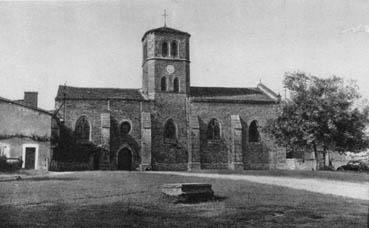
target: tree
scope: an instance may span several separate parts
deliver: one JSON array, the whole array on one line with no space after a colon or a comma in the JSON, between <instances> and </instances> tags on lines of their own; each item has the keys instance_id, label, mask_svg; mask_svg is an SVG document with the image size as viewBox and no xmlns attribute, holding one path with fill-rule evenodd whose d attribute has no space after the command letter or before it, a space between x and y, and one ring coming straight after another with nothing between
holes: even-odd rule
<instances>
[{"instance_id":1,"label":"tree","mask_svg":"<svg viewBox=\"0 0 369 228\"><path fill-rule=\"evenodd\" d=\"M298 72L299 73L286 73L284 80L284 87L290 91L290 98L282 102L276 119L269 120L264 130L268 134L274 137L279 145L287 146L294 149L301 149L310 148L314 151L317 162L317 169L319 164L318 157L318 153L322 152L325 157L327 150L333 150L342 152L347 151L352 151L356 152L369 147L369 143L368 138L365 133L365 129L369 122L369 106L365 105L359 108L355 107L355 103L360 97L358 92L358 88L354 82L346 83L342 78L334 76L324 79Z\"/></svg>"}]
</instances>

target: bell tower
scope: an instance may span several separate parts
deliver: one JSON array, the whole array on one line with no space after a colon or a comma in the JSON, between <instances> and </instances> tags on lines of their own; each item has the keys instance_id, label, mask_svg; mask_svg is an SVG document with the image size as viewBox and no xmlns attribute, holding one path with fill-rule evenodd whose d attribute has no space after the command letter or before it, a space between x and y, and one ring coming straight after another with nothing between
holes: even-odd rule
<instances>
[{"instance_id":1,"label":"bell tower","mask_svg":"<svg viewBox=\"0 0 369 228\"><path fill-rule=\"evenodd\" d=\"M189 42L190 34L164 26L162 27L150 30L145 33L142 38L143 56L142 71L142 91L151 99L155 99L156 94L163 94L167 93L174 94L188 94L190 86L190 63Z\"/></svg>"}]
</instances>

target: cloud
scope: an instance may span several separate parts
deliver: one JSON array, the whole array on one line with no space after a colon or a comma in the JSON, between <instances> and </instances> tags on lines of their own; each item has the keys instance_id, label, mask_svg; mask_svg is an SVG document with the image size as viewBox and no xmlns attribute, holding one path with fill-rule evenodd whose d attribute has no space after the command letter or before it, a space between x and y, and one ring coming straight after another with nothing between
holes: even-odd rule
<instances>
[{"instance_id":1,"label":"cloud","mask_svg":"<svg viewBox=\"0 0 369 228\"><path fill-rule=\"evenodd\" d=\"M343 30L342 33L346 33L350 32L357 33L368 33L369 35L369 25L360 25L356 27L353 27Z\"/></svg>"}]
</instances>

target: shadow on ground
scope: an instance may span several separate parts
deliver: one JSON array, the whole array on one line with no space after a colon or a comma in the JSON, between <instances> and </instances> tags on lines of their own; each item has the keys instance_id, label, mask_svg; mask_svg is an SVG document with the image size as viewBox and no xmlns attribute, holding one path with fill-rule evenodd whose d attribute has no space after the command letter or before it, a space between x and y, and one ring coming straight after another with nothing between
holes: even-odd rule
<instances>
[{"instance_id":1,"label":"shadow on ground","mask_svg":"<svg viewBox=\"0 0 369 228\"><path fill-rule=\"evenodd\" d=\"M185 205L177 204L172 207L167 204L149 205L144 205L135 203L119 202L101 205L89 205L74 207L76 206L61 203L39 207L24 207L0 206L0 224L7 226L41 226L46 227L50 225L68 227L108 227L112 226L135 227L249 227L269 226L276 227L293 227L301 225L314 227L318 227L324 216L313 211L294 207L275 205L261 206L239 207L234 210L227 210L219 204L219 200L207 203L203 202L192 206L187 203ZM351 227L352 224L339 223L340 227ZM220 196L220 200L225 199Z\"/></svg>"},{"instance_id":2,"label":"shadow on ground","mask_svg":"<svg viewBox=\"0 0 369 228\"><path fill-rule=\"evenodd\" d=\"M180 204L178 203L187 204L196 204L210 202L219 202L223 201L227 199L227 197L219 196L199 196L175 197L168 196L163 194L161 198L165 201L169 203Z\"/></svg>"}]
</instances>

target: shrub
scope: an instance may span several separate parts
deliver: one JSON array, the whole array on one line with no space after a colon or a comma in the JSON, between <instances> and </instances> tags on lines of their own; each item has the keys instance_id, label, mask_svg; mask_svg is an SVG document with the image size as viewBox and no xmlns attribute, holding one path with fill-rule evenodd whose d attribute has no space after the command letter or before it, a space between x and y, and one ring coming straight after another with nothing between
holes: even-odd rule
<instances>
[{"instance_id":1,"label":"shrub","mask_svg":"<svg viewBox=\"0 0 369 228\"><path fill-rule=\"evenodd\" d=\"M12 159L9 159L5 156L0 156L0 171L13 172L18 170L21 169L23 160L19 158Z\"/></svg>"},{"instance_id":2,"label":"shrub","mask_svg":"<svg viewBox=\"0 0 369 228\"><path fill-rule=\"evenodd\" d=\"M55 171L78 171L89 170L93 170L93 166L92 165L88 163L78 162L66 162L56 161L52 161L50 165L50 170Z\"/></svg>"},{"instance_id":3,"label":"shrub","mask_svg":"<svg viewBox=\"0 0 369 228\"><path fill-rule=\"evenodd\" d=\"M0 156L0 171L6 171L8 163L7 165L7 158L4 156Z\"/></svg>"}]
</instances>

